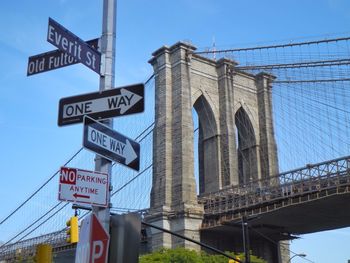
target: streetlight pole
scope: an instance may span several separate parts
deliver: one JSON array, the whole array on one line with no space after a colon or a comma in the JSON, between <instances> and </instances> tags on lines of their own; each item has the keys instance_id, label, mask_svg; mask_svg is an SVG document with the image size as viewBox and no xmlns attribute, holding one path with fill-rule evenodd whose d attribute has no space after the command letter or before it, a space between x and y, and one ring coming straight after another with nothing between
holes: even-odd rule
<instances>
[{"instance_id":1,"label":"streetlight pole","mask_svg":"<svg viewBox=\"0 0 350 263\"><path fill-rule=\"evenodd\" d=\"M304 257L308 256L304 253L299 253L301 254L296 254L289 259L287 263L290 263L293 258L298 256L300 257Z\"/></svg>"},{"instance_id":2,"label":"streetlight pole","mask_svg":"<svg viewBox=\"0 0 350 263\"><path fill-rule=\"evenodd\" d=\"M113 88L115 79L114 77L115 73L115 49L116 27L116 0L103 0L102 30L102 34L100 42L100 49L102 56L102 70L100 78L100 83L99 88L100 92ZM112 162L98 155L96 155L95 160L95 170L98 171L103 172L108 174L108 180L110 184L108 198L108 206L110 203L111 182L111 178ZM110 211L110 207L105 208L101 208L97 206L92 206L93 213L97 216L107 233L109 233ZM103 122L109 127L113 127L113 119L109 119Z\"/></svg>"},{"instance_id":3,"label":"streetlight pole","mask_svg":"<svg viewBox=\"0 0 350 263\"><path fill-rule=\"evenodd\" d=\"M245 257L245 263L250 263L250 255L249 238L248 225L248 221L246 216L243 216L242 219L242 223L243 241L243 245Z\"/></svg>"}]
</instances>

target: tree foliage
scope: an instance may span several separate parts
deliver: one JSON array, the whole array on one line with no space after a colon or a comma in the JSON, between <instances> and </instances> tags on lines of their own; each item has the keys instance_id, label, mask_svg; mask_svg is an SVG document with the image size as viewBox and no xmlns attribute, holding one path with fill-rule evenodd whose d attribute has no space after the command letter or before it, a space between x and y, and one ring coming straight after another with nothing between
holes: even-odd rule
<instances>
[{"instance_id":1,"label":"tree foliage","mask_svg":"<svg viewBox=\"0 0 350 263\"><path fill-rule=\"evenodd\" d=\"M139 263L149 263L153 262L170 263L228 263L229 259L222 255L212 255L205 252L197 252L193 250L183 249L185 248L167 249L164 248L160 250L146 255L141 255ZM267 263L264 260L252 255L251 258L251 263ZM236 254L229 252L226 253L232 256L237 257L244 263L244 254Z\"/></svg>"}]
</instances>

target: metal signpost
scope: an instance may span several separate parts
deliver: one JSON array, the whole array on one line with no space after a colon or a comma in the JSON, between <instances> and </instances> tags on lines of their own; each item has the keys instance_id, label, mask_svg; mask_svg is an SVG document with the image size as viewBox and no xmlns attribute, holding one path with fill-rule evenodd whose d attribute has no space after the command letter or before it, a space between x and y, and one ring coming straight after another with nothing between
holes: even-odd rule
<instances>
[{"instance_id":1,"label":"metal signpost","mask_svg":"<svg viewBox=\"0 0 350 263\"><path fill-rule=\"evenodd\" d=\"M59 108L58 125L60 126L83 122L84 115L87 115L95 119L104 119L114 117L127 115L144 111L144 84L137 84L134 85L97 92L65 98L62 98L59 103Z\"/></svg>"},{"instance_id":2,"label":"metal signpost","mask_svg":"<svg viewBox=\"0 0 350 263\"><path fill-rule=\"evenodd\" d=\"M96 50L89 45L84 41L78 37L51 18L49 18L47 38L47 41L55 46L60 50L73 57L83 64L91 69L100 75L101 59L101 53Z\"/></svg>"},{"instance_id":3,"label":"metal signpost","mask_svg":"<svg viewBox=\"0 0 350 263\"><path fill-rule=\"evenodd\" d=\"M103 63L104 63L103 69L104 69L100 77L100 84L99 91L103 92L102 91L111 89L114 87L115 57L115 49L116 27L116 0L103 0L102 27L101 45L100 50L104 59ZM102 209L93 205L93 213L95 213L106 231L109 232L110 222L110 208L108 207ZM110 161L97 155L96 154L95 163L95 170L103 172L108 173L111 183L111 178L112 166ZM113 122L110 118L106 123L109 127L113 127Z\"/></svg>"},{"instance_id":4,"label":"metal signpost","mask_svg":"<svg viewBox=\"0 0 350 263\"><path fill-rule=\"evenodd\" d=\"M49 52L39 54L28 58L27 76L28 76L48 71L72 65L79 63L79 62L75 57L71 56L66 53L62 51L57 49ZM97 50L98 46L99 39L95 39L85 42L93 48Z\"/></svg>"},{"instance_id":5,"label":"metal signpost","mask_svg":"<svg viewBox=\"0 0 350 263\"><path fill-rule=\"evenodd\" d=\"M105 125L86 116L84 118L84 124L83 145L86 149L90 150L112 161L117 162L137 171L139 170L140 162L140 145L135 141L127 137Z\"/></svg>"},{"instance_id":6,"label":"metal signpost","mask_svg":"<svg viewBox=\"0 0 350 263\"><path fill-rule=\"evenodd\" d=\"M66 201L70 202L88 204L104 207L106 207L109 205L108 200L108 191L109 187L108 174L97 172L84 170L75 168L61 167L60 172L59 188L59 192L58 199L62 201Z\"/></svg>"},{"instance_id":7,"label":"metal signpost","mask_svg":"<svg viewBox=\"0 0 350 263\"><path fill-rule=\"evenodd\" d=\"M95 172L87 171L73 168L61 167L59 200L79 203L92 203L92 216L82 224L82 232L87 232L78 244L76 262L106 262L108 257L108 250L110 219L110 210L111 172L112 168L111 161L116 161L138 171L140 164L140 145L134 141L113 130L113 120L108 118L142 112L144 108L144 86L141 84L115 89L114 88L116 21L116 0L103 0L102 29L102 38L85 42L51 18L48 23L47 41L59 49L29 57L27 72L28 76L79 63L83 64L100 75L99 92L66 98L60 100L58 122L59 126L82 122L85 114L84 125L84 146L97 153L95 160ZM86 116L88 115L100 119L104 119L102 124ZM97 225L98 233L93 232L93 225ZM104 236L93 237L102 233Z\"/></svg>"}]
</instances>

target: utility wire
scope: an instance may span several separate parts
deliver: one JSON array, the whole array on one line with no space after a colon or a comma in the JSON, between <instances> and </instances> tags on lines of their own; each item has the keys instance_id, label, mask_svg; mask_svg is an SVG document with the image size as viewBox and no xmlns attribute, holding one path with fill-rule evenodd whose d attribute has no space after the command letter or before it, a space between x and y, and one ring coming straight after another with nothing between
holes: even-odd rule
<instances>
[{"instance_id":1,"label":"utility wire","mask_svg":"<svg viewBox=\"0 0 350 263\"><path fill-rule=\"evenodd\" d=\"M153 166L153 163L151 164L138 174L127 182L122 186L111 194L111 197L118 193L119 192L131 183L141 175L147 171L147 170Z\"/></svg>"},{"instance_id":2,"label":"utility wire","mask_svg":"<svg viewBox=\"0 0 350 263\"><path fill-rule=\"evenodd\" d=\"M22 240L36 230L44 224L59 212L69 204L70 203L67 203L65 204L58 210L42 222L36 227L30 231L30 232L25 235L20 239L18 240L20 241Z\"/></svg>"},{"instance_id":3,"label":"utility wire","mask_svg":"<svg viewBox=\"0 0 350 263\"><path fill-rule=\"evenodd\" d=\"M38 219L31 224L15 236L5 243L0 247L1 248L9 243L27 230L29 229L44 217L47 215L59 205L63 202L60 202L57 204L47 212ZM111 196L113 196L122 190L128 185L132 183L135 180L141 175L146 172L149 168L151 168L153 164L151 164L142 171L136 176L134 177L126 183L121 187L111 194ZM38 228L45 223L64 208L70 203L66 203L65 205L58 210L48 218L31 231L24 236L16 242L20 241ZM153 125L153 123L147 127L137 138L138 138L147 130ZM140 141L141 141L150 134L153 130L153 129L147 133ZM87 213L82 216L84 217Z\"/></svg>"},{"instance_id":4,"label":"utility wire","mask_svg":"<svg viewBox=\"0 0 350 263\"><path fill-rule=\"evenodd\" d=\"M297 46L310 45L315 44L326 43L350 40L350 37L345 37L341 38L338 38L322 40L294 43L276 45L260 46L256 47L242 48L233 49L219 50L215 50L204 51L194 52L194 54L203 54L222 53L236 52L245 51L255 50L268 49L272 49L290 47Z\"/></svg>"},{"instance_id":5,"label":"utility wire","mask_svg":"<svg viewBox=\"0 0 350 263\"><path fill-rule=\"evenodd\" d=\"M277 83L296 83L294 84L301 83L315 83L330 82L334 83L335 82L345 82L350 81L350 78L343 78L339 79L321 79L305 80L279 80L274 82Z\"/></svg>"},{"instance_id":6,"label":"utility wire","mask_svg":"<svg viewBox=\"0 0 350 263\"><path fill-rule=\"evenodd\" d=\"M271 242L276 245L279 245L278 242L275 241L269 237L265 235L259 231L258 231L253 228L248 224L248 226L251 230L255 232L267 240ZM284 246L284 249L289 251L290 252L295 255L299 255L298 253L294 252L288 248L287 248L283 245L281 246ZM303 259L312 263L316 263L315 262L310 260L305 257L300 257Z\"/></svg>"},{"instance_id":7,"label":"utility wire","mask_svg":"<svg viewBox=\"0 0 350 263\"><path fill-rule=\"evenodd\" d=\"M20 235L29 229L33 226L38 222L52 211L59 206L62 202L60 202L57 204L44 214L41 216L36 220L28 226L23 230L19 232L19 233L3 244L0 247L1 248L7 245L8 244ZM17 240L17 242L23 239L23 236L21 239ZM54 215L57 213L52 214ZM28 235L27 233L26 237ZM31 233L30 231L29 234Z\"/></svg>"},{"instance_id":8,"label":"utility wire","mask_svg":"<svg viewBox=\"0 0 350 263\"><path fill-rule=\"evenodd\" d=\"M41 186L31 195L21 204L15 209L4 219L0 222L0 225L4 223L29 201L42 189L61 171L57 170L47 181L46 180L42 186ZM63 166L64 166L71 162L83 149L84 148L80 148Z\"/></svg>"},{"instance_id":9,"label":"utility wire","mask_svg":"<svg viewBox=\"0 0 350 263\"><path fill-rule=\"evenodd\" d=\"M28 202L41 190L61 171L58 170L46 181L31 195L21 204L15 209L4 219L0 222L0 225L7 221L10 218ZM29 229L57 207L58 205L62 203L63 202L60 202L50 209L42 216L36 220L31 224L12 238L5 243L0 246L0 248L8 244L16 238L27 230ZM23 238L27 236L34 231L39 227L45 223L65 207L69 204L67 203L57 211L39 225L19 240L18 241L22 240ZM62 166L65 166L73 160L84 148L82 147ZM139 138L148 130L154 125L154 121L153 123L146 127L136 138L137 139ZM146 85L154 78L154 74L153 74L146 80L145 85ZM140 142L146 137L154 130L152 128L149 132L140 139ZM134 180L146 170L153 165L151 165L148 167L142 172L137 176L131 180L130 180L129 184L130 183ZM124 188L127 184L126 184L122 187Z\"/></svg>"},{"instance_id":10,"label":"utility wire","mask_svg":"<svg viewBox=\"0 0 350 263\"><path fill-rule=\"evenodd\" d=\"M254 51L254 50L271 49L281 48L286 49L284 48L289 48L294 46L298 46L316 44L334 42L342 41L346 41L350 40L348 36L347 38L341 38L326 40L317 41L305 42L291 44L279 45L269 46L265 46L250 48L237 49L214 51L217 53L224 52L222 53L229 52ZM279 81L275 81L275 83L283 83L296 84L304 82L316 83L317 82L331 82L333 83L338 80L334 78L327 78L330 72L315 71L311 77L313 77L313 79L283 81L283 80ZM0 225L6 221L22 207L46 185L52 180L52 178L56 176L58 172L57 172L47 181L35 192L26 200L18 207L4 219L0 223ZM138 177L154 165L152 164L145 168L141 173L134 177L126 183L113 193L113 195L125 188L128 185ZM149 135L153 130L151 128L154 122L151 124L137 136L138 140L142 135L143 137L139 140L141 141ZM341 110L341 109L330 105L330 104L324 102L318 101L319 104L347 113L350 113L345 110ZM299 73L299 77L302 75L309 77L309 72L303 72ZM311 123L313 128L317 129L321 127L315 123ZM320 80L315 79L315 76L319 76L321 73L324 78ZM299 68L306 66L308 62L301 62ZM151 79L155 76L153 75L146 80L146 85ZM338 78L339 81L346 81L349 79L342 78ZM293 53L289 58L295 59L295 55ZM211 52L195 52L195 54L207 53ZM314 61L311 63L322 63L322 61ZM242 126L247 127L247 123L243 123ZM294 63L285 63L285 65L290 65ZM309 112L306 111L305 113L311 116ZM266 66L272 66L275 64L265 65ZM298 133L294 133L295 136L298 136ZM83 149L81 148L76 155ZM311 101L315 101L315 99L310 99ZM297 75L292 75L290 76L294 77ZM289 71L285 73L290 74ZM69 160L65 165L71 161ZM328 56L333 54L327 54ZM265 60L261 58L263 62ZM349 71L343 71L346 73ZM299 97L295 99L300 99L300 97ZM276 59L278 57L276 54ZM284 70L286 68L282 67ZM304 120L305 124L307 122ZM332 71L331 74L333 77ZM71 159L72 159L76 156L74 156ZM296 106L295 109L292 110L296 110ZM264 65L260 66L263 67ZM293 253L295 252L290 251ZM247 60L248 62L248 57ZM330 118L332 117L327 117ZM34 224L38 221L35 222Z\"/></svg>"}]
</instances>

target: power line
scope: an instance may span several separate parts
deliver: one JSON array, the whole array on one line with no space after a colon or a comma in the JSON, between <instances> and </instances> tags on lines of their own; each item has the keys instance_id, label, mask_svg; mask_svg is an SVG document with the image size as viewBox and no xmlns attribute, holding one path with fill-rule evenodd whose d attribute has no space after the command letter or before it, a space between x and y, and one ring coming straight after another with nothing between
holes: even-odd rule
<instances>
[{"instance_id":1,"label":"power line","mask_svg":"<svg viewBox=\"0 0 350 263\"><path fill-rule=\"evenodd\" d=\"M58 171L57 171L46 181L31 195L21 204L15 209L4 219L0 222L0 225L7 221L10 217L11 217L20 209L29 201L42 189L60 172ZM64 166L71 162L83 149L84 148L80 148L64 165Z\"/></svg>"},{"instance_id":2,"label":"power line","mask_svg":"<svg viewBox=\"0 0 350 263\"><path fill-rule=\"evenodd\" d=\"M314 41L303 42L295 43L283 44L277 45L259 46L257 47L239 48L234 49L218 50L213 51L213 50L204 51L194 52L194 54L203 54L222 53L236 52L247 51L255 50L268 49L281 48L298 46L307 45L317 44L335 42L342 41L346 41L350 40L350 37L342 37L344 38L339 38L329 39Z\"/></svg>"},{"instance_id":3,"label":"power line","mask_svg":"<svg viewBox=\"0 0 350 263\"><path fill-rule=\"evenodd\" d=\"M333 82L345 82L350 81L350 78L343 78L339 79L323 79L305 80L286 80L274 81L274 83L289 83L287 84L293 83L297 84L298 83L316 83Z\"/></svg>"},{"instance_id":4,"label":"power line","mask_svg":"<svg viewBox=\"0 0 350 263\"><path fill-rule=\"evenodd\" d=\"M254 66L249 66L235 67L238 69L243 70L278 69L294 68L335 66L348 65L350 61L349 59L341 59L337 60L325 60L304 62L298 63L270 64ZM252 48L240 49L222 50L221 52L235 52L251 50L258 50L274 48L280 48L296 46L315 44L338 41L349 40L350 38L337 38L339 39L305 42L292 44L269 46L265 46ZM274 81L274 83L287 83L291 84L306 83L313 83L350 81L350 78L328 78L324 77L330 72L317 71L317 74L323 74L324 79L315 79L315 72L313 75L314 79L284 80ZM6 221L14 214L46 185L52 178L56 176L58 172L57 172L23 203L18 207L6 218L0 222L0 225ZM153 164L150 165L114 192L113 195L122 190L128 185L132 183L137 178L151 168ZM135 138L142 140L152 133L154 121ZM328 108L332 108L345 113L349 113L349 112L324 102L309 98L309 100L328 107ZM307 109L303 111L296 107L291 110L296 110L309 116L312 117ZM310 128L321 128L316 123L311 123ZM306 79L309 76L310 72L301 72L306 75ZM153 74L146 82L146 85L154 76ZM42 225L50 219L47 219L39 225ZM242 124L246 129L247 124L242 122ZM330 117L328 115L328 119L335 120ZM57 212L49 218L51 218L59 212ZM201 52L196 52L195 54L200 54ZM31 225L32 227L38 220ZM216 54L220 52L216 50ZM211 53L209 52L203 52L201 53ZM333 75L331 71L329 75ZM294 60L294 53L292 57ZM293 134L297 136L297 133ZM196 132L198 128L194 131ZM39 227L38 225L35 229ZM34 231L33 229L30 233ZM296 99L300 99L300 97Z\"/></svg>"},{"instance_id":5,"label":"power line","mask_svg":"<svg viewBox=\"0 0 350 263\"><path fill-rule=\"evenodd\" d=\"M278 242L275 241L269 237L260 232L256 230L250 226L248 224L248 226L251 230L255 232L267 240L271 242L276 245L279 245ZM289 249L284 246L284 249L289 251L290 252L295 255L299 255L298 253L294 252L293 251ZM310 260L305 257L300 257L303 259L312 263L316 263L315 262Z\"/></svg>"},{"instance_id":6,"label":"power line","mask_svg":"<svg viewBox=\"0 0 350 263\"><path fill-rule=\"evenodd\" d=\"M41 216L36 220L28 226L23 230L19 232L19 233L3 244L0 247L1 248L5 246L15 239L16 238L27 230L31 228L33 226L38 222L52 211L62 203L63 202L60 202L57 204L44 214ZM17 240L17 242L23 239L23 236L21 239ZM29 234L32 233L33 229ZM52 214L54 215L57 213ZM41 225L40 223L39 227ZM27 235L24 236L28 236L28 234Z\"/></svg>"},{"instance_id":7,"label":"power line","mask_svg":"<svg viewBox=\"0 0 350 263\"><path fill-rule=\"evenodd\" d=\"M326 60L312 61L306 62L286 63L275 64L259 65L239 66L235 67L236 69L243 70L252 70L273 69L282 69L293 68L314 67L336 66L345 65L349 65L350 63L350 59L338 59L336 60Z\"/></svg>"},{"instance_id":8,"label":"power line","mask_svg":"<svg viewBox=\"0 0 350 263\"><path fill-rule=\"evenodd\" d=\"M0 225L7 221L9 219L17 212L36 195L61 171L58 170L46 181L32 194L22 203L15 209L5 218L0 222ZM59 202L59 203L50 208L49 210L23 230L21 231L8 241L2 245L1 244L0 248L9 243L29 229L38 222L44 217L56 208L59 207L57 206L63 202ZM139 139L142 135L143 137L139 140L140 142L144 139L153 131L153 129L149 129L154 125L154 121L144 129L135 139ZM39 227L45 223L64 208L68 205L68 203L65 205L53 214L47 219L38 226L23 237L20 240L27 236L34 231ZM62 166L65 166L73 160L84 148L82 147ZM154 78L154 74L153 74L146 80L145 85L146 85ZM131 180L128 184L132 182L134 180L145 171L151 167L153 165L151 165L148 167L142 172L137 176ZM126 183L123 188L127 185Z\"/></svg>"},{"instance_id":9,"label":"power line","mask_svg":"<svg viewBox=\"0 0 350 263\"><path fill-rule=\"evenodd\" d=\"M20 239L18 240L20 241L24 239L26 237L32 233L44 224L59 212L69 204L70 203L67 203L65 204L58 210L42 222L36 227L30 231L30 232L25 235Z\"/></svg>"},{"instance_id":10,"label":"power line","mask_svg":"<svg viewBox=\"0 0 350 263\"><path fill-rule=\"evenodd\" d=\"M153 163L151 164L138 174L136 176L131 179L126 183L118 189L111 194L111 197L115 195L115 194L119 192L127 186L141 175L147 171L147 170L153 166Z\"/></svg>"}]
</instances>

